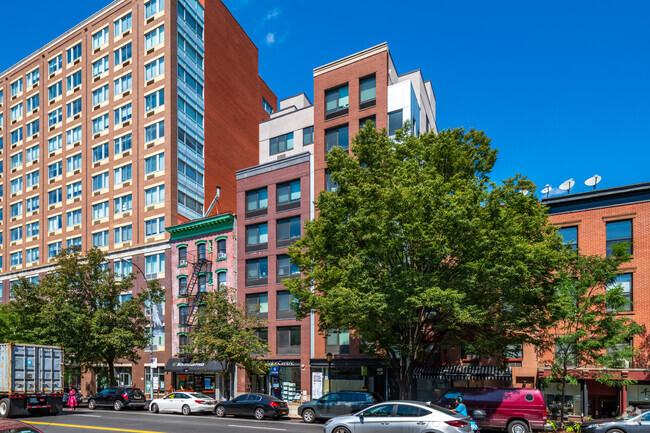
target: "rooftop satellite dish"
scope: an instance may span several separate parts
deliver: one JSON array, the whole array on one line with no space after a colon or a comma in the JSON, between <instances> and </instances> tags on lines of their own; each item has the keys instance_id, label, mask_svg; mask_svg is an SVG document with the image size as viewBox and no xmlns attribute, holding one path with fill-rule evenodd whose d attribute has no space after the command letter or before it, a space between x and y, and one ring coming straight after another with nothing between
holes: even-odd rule
<instances>
[{"instance_id":1,"label":"rooftop satellite dish","mask_svg":"<svg viewBox=\"0 0 650 433\"><path fill-rule=\"evenodd\" d=\"M566 191L567 191L569 194L571 189L575 184L575 182L572 177L571 179L568 180L562 183L559 187L561 190Z\"/></svg>"},{"instance_id":2,"label":"rooftop satellite dish","mask_svg":"<svg viewBox=\"0 0 650 433\"><path fill-rule=\"evenodd\" d=\"M596 175L593 176L589 178L584 182L586 186L591 186L595 189L594 190L596 189L596 185L602 180L602 177L596 174Z\"/></svg>"},{"instance_id":3,"label":"rooftop satellite dish","mask_svg":"<svg viewBox=\"0 0 650 433\"><path fill-rule=\"evenodd\" d=\"M541 192L544 194L546 194L547 199L548 198L550 193L552 190L551 185L549 184L547 184L544 189L543 188Z\"/></svg>"},{"instance_id":4,"label":"rooftop satellite dish","mask_svg":"<svg viewBox=\"0 0 650 433\"><path fill-rule=\"evenodd\" d=\"M529 190L525 189L524 189L520 191L524 196L527 196L529 194Z\"/></svg>"}]
</instances>

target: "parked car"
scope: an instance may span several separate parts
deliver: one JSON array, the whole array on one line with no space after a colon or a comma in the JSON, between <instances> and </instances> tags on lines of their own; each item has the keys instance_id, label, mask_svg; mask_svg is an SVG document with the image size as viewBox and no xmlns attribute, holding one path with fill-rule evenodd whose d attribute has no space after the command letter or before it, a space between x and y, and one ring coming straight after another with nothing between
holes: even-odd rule
<instances>
[{"instance_id":1,"label":"parked car","mask_svg":"<svg viewBox=\"0 0 650 433\"><path fill-rule=\"evenodd\" d=\"M449 407L455 397L460 396L468 411L479 410L486 412L486 418L476 422L480 429L491 430L506 430L510 433L528 433L536 431L552 430L552 426L547 423L547 410L542 392L538 389L524 388L459 388L446 392L435 404L444 407Z\"/></svg>"},{"instance_id":2,"label":"parked car","mask_svg":"<svg viewBox=\"0 0 650 433\"><path fill-rule=\"evenodd\" d=\"M471 433L470 418L444 408L414 401L389 401L373 405L357 413L333 418L325 422L325 433L351 433L398 432L421 433L433 431L440 433Z\"/></svg>"},{"instance_id":3,"label":"parked car","mask_svg":"<svg viewBox=\"0 0 650 433\"><path fill-rule=\"evenodd\" d=\"M586 421L581 424L580 431L584 433L603 433L608 432L615 433L650 433L650 410L637 415L623 414L616 418Z\"/></svg>"},{"instance_id":4,"label":"parked car","mask_svg":"<svg viewBox=\"0 0 650 433\"><path fill-rule=\"evenodd\" d=\"M303 403L298 409L298 414L305 422L312 423L318 419L325 419L357 412L373 404L384 401L379 394L360 391L341 391L339 392L332 392L325 395L319 399Z\"/></svg>"},{"instance_id":5,"label":"parked car","mask_svg":"<svg viewBox=\"0 0 650 433\"><path fill-rule=\"evenodd\" d=\"M24 422L18 420L10 419L0 419L0 433L42 433L42 431Z\"/></svg>"},{"instance_id":6,"label":"parked car","mask_svg":"<svg viewBox=\"0 0 650 433\"><path fill-rule=\"evenodd\" d=\"M119 411L126 407L140 409L144 409L147 405L145 394L138 388L126 387L111 387L105 389L89 398L88 403L88 408L92 410L96 409L98 407L113 407L114 410Z\"/></svg>"},{"instance_id":7,"label":"parked car","mask_svg":"<svg viewBox=\"0 0 650 433\"><path fill-rule=\"evenodd\" d=\"M211 397L205 394L196 392L175 392L158 399L154 399L149 405L150 411L155 413L162 412L172 412L181 413L185 415L198 412L214 412L217 402Z\"/></svg>"},{"instance_id":8,"label":"parked car","mask_svg":"<svg viewBox=\"0 0 650 433\"><path fill-rule=\"evenodd\" d=\"M215 410L215 414L220 417L228 415L252 416L256 419L261 420L267 417L277 418L289 415L289 409L287 403L273 396L264 394L243 394L231 400L218 403Z\"/></svg>"}]
</instances>

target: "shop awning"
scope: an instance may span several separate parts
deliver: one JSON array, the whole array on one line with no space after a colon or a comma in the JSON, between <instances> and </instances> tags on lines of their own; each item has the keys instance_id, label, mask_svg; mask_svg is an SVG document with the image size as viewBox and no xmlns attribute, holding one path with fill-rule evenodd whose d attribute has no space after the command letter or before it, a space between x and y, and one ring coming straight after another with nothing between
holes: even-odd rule
<instances>
[{"instance_id":1,"label":"shop awning","mask_svg":"<svg viewBox=\"0 0 650 433\"><path fill-rule=\"evenodd\" d=\"M417 368L415 372L415 377L422 378L420 377L447 380L489 380L512 381L512 375L510 367L486 366L426 366Z\"/></svg>"},{"instance_id":2,"label":"shop awning","mask_svg":"<svg viewBox=\"0 0 650 433\"><path fill-rule=\"evenodd\" d=\"M224 371L224 367L222 363L213 360L206 362L191 362L185 359L175 358L170 358L165 365L165 372L172 372L199 373L219 372Z\"/></svg>"}]
</instances>

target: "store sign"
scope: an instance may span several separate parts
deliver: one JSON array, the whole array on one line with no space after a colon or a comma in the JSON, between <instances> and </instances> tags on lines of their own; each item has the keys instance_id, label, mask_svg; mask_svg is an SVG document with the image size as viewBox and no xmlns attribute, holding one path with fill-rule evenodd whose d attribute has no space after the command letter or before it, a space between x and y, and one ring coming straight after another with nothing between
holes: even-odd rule
<instances>
[{"instance_id":1,"label":"store sign","mask_svg":"<svg viewBox=\"0 0 650 433\"><path fill-rule=\"evenodd\" d=\"M650 402L650 386L646 385L628 385L627 388L628 401L632 403L633 402Z\"/></svg>"},{"instance_id":2,"label":"store sign","mask_svg":"<svg viewBox=\"0 0 650 433\"><path fill-rule=\"evenodd\" d=\"M158 376L154 376L153 379L153 389L155 390L159 389L159 378Z\"/></svg>"},{"instance_id":3,"label":"store sign","mask_svg":"<svg viewBox=\"0 0 650 433\"><path fill-rule=\"evenodd\" d=\"M273 376L278 376L279 374L279 366L275 365L271 365L270 368L270 375Z\"/></svg>"},{"instance_id":4,"label":"store sign","mask_svg":"<svg viewBox=\"0 0 650 433\"><path fill-rule=\"evenodd\" d=\"M205 367L206 364L204 363L187 363L179 362L175 362L171 364L174 367Z\"/></svg>"},{"instance_id":5,"label":"store sign","mask_svg":"<svg viewBox=\"0 0 650 433\"><path fill-rule=\"evenodd\" d=\"M361 366L361 376L368 376L368 367L366 366Z\"/></svg>"},{"instance_id":6,"label":"store sign","mask_svg":"<svg viewBox=\"0 0 650 433\"><path fill-rule=\"evenodd\" d=\"M300 366L300 362L299 361L287 360L281 360L273 361L267 360L266 363L267 365L272 366L294 367L296 367Z\"/></svg>"},{"instance_id":7,"label":"store sign","mask_svg":"<svg viewBox=\"0 0 650 433\"><path fill-rule=\"evenodd\" d=\"M312 399L316 400L322 397L323 393L323 372L312 372Z\"/></svg>"}]
</instances>

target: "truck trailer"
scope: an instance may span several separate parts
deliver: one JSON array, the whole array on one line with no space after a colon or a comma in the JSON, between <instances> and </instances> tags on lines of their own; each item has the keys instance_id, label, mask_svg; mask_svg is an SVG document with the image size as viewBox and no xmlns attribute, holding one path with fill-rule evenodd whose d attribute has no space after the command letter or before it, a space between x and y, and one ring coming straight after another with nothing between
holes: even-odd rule
<instances>
[{"instance_id":1,"label":"truck trailer","mask_svg":"<svg viewBox=\"0 0 650 433\"><path fill-rule=\"evenodd\" d=\"M0 417L5 418L13 416L18 416L44 414L56 414L62 410L63 402L63 349L59 347L11 343L1 343L0 348Z\"/></svg>"}]
</instances>

